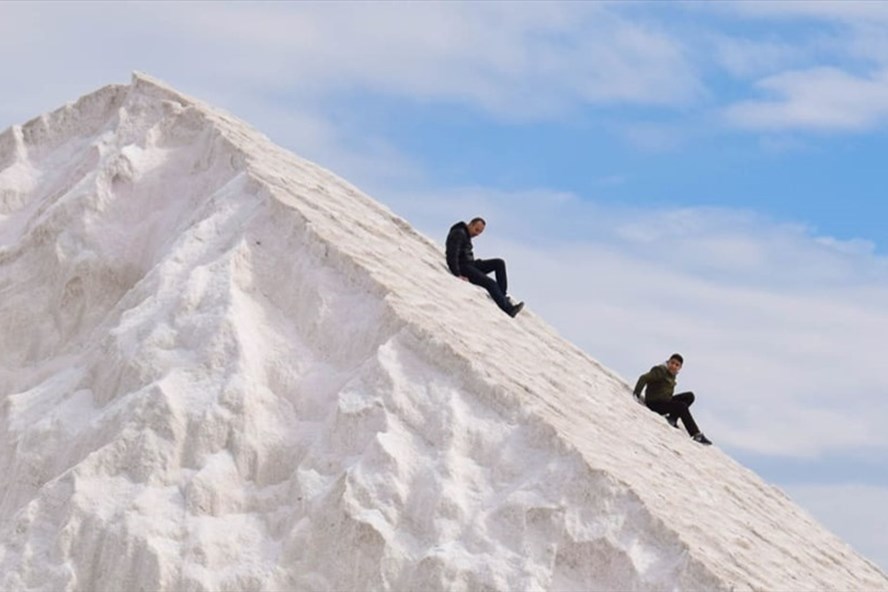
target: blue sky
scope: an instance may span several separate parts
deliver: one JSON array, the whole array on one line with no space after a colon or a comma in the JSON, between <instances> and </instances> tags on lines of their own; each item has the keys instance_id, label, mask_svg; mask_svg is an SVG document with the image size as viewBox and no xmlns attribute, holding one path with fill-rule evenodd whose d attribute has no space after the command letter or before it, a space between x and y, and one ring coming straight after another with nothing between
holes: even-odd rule
<instances>
[{"instance_id":1,"label":"blue sky","mask_svg":"<svg viewBox=\"0 0 888 592\"><path fill-rule=\"evenodd\" d=\"M883 156L888 144L888 3L874 2L727 2L473 3L1 3L0 49L7 58L0 62L0 128L23 122L109 83L127 83L132 70L143 71L249 122L276 142L344 177L440 243L453 221L483 214L490 224L474 246L479 256L507 258L513 291L567 337L630 381L675 350L687 357L679 385L697 392L696 415L707 434L728 453L781 488L857 549L888 570L888 523L879 510L888 500L885 459L888 448L888 375L884 371L884 337L888 332L888 243Z\"/></svg>"}]
</instances>

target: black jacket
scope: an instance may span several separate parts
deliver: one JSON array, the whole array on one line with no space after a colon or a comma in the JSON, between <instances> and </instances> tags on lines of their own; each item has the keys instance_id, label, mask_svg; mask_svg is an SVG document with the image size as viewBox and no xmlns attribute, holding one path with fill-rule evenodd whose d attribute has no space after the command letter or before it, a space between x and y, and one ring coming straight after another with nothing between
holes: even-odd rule
<instances>
[{"instance_id":1,"label":"black jacket","mask_svg":"<svg viewBox=\"0 0 888 592\"><path fill-rule=\"evenodd\" d=\"M446 254L447 264L450 270L454 275L459 276L465 275L462 271L462 267L474 261L472 242L468 230L468 225L464 222L458 222L451 227L446 242Z\"/></svg>"}]
</instances>

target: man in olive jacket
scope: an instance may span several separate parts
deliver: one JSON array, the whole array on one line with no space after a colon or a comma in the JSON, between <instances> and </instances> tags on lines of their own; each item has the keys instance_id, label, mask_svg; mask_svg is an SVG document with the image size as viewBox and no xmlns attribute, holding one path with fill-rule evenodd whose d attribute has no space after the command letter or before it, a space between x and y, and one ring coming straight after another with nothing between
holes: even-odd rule
<instances>
[{"instance_id":1,"label":"man in olive jacket","mask_svg":"<svg viewBox=\"0 0 888 592\"><path fill-rule=\"evenodd\" d=\"M476 217L467 224L463 222L458 222L451 227L446 242L446 258L448 267L453 275L471 283L485 288L496 303L505 312L514 318L522 309L525 303L512 304L507 295L507 279L505 262L501 259L475 259L473 254L472 239L482 233L486 226L486 222L481 218ZM495 272L496 281L486 275Z\"/></svg>"},{"instance_id":2,"label":"man in olive jacket","mask_svg":"<svg viewBox=\"0 0 888 592\"><path fill-rule=\"evenodd\" d=\"M687 392L673 395L676 382L676 377L683 364L683 358L680 354L674 353L665 364L655 366L648 372L640 376L633 391L635 397L653 411L666 416L667 420L672 426L677 428L678 419L681 419L688 433L697 442L708 446L712 443L699 429L689 409L695 398L693 392Z\"/></svg>"}]
</instances>

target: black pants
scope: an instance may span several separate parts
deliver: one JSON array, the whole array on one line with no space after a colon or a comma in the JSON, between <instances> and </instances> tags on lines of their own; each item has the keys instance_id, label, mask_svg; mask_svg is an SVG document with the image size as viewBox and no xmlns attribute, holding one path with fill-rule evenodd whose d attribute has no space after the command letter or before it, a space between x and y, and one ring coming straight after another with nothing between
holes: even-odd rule
<instances>
[{"instance_id":1,"label":"black pants","mask_svg":"<svg viewBox=\"0 0 888 592\"><path fill-rule=\"evenodd\" d=\"M700 431L691 414L689 408L693 403L695 399L693 392L688 392L675 395L668 401L656 401L647 403L648 408L671 419L681 419L686 429L691 436L696 435Z\"/></svg>"},{"instance_id":2,"label":"black pants","mask_svg":"<svg viewBox=\"0 0 888 592\"><path fill-rule=\"evenodd\" d=\"M462 271L471 283L485 288L496 303L502 310L508 313L512 307L506 300L507 288L506 263L501 259L476 259L470 264L463 266ZM495 273L495 281L486 274Z\"/></svg>"}]
</instances>

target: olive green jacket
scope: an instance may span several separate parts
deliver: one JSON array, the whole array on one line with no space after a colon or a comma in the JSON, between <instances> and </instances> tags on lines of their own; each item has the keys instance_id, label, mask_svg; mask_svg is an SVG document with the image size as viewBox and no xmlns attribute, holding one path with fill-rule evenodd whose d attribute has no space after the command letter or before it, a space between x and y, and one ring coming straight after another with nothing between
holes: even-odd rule
<instances>
[{"instance_id":1,"label":"olive green jacket","mask_svg":"<svg viewBox=\"0 0 888 592\"><path fill-rule=\"evenodd\" d=\"M669 372L664 364L655 366L648 372L640 376L634 389L635 396L638 397L646 385L645 402L666 401L670 400L673 395L676 383L676 377Z\"/></svg>"}]
</instances>

